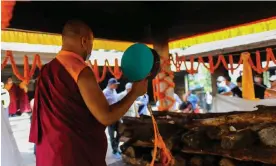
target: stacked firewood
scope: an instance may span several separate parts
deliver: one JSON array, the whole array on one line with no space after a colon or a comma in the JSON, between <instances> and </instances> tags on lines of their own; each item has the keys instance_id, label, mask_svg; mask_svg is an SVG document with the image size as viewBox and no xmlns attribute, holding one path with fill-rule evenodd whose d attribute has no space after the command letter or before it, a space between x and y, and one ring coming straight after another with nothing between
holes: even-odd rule
<instances>
[{"instance_id":1,"label":"stacked firewood","mask_svg":"<svg viewBox=\"0 0 276 166\"><path fill-rule=\"evenodd\" d=\"M154 116L157 122L160 133L168 148L173 155L175 161L174 165L179 166L232 166L249 166L258 165L263 166L276 165L276 107L268 107L260 106L257 111L249 112L212 113L204 114L188 114L168 112L154 112ZM153 141L154 135L151 117L145 116L139 118L125 117L119 127L119 134L122 136L120 140L124 142L121 147L124 161L131 165L137 165L146 166L151 162L153 149ZM160 151L156 158L155 165L161 165Z\"/></svg>"}]
</instances>

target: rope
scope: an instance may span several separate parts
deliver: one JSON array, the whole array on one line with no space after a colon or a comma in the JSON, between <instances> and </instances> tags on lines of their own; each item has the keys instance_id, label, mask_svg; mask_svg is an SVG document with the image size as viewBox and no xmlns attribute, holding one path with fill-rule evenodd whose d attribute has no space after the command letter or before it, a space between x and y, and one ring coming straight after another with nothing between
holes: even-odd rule
<instances>
[{"instance_id":1,"label":"rope","mask_svg":"<svg viewBox=\"0 0 276 166\"><path fill-rule=\"evenodd\" d=\"M152 157L152 160L150 166L154 166L154 163L156 159L157 153L157 148L159 148L161 152L161 153L162 161L161 159L162 165L166 166L173 165L174 163L174 159L169 149L167 148L165 143L164 142L162 137L159 132L158 128L157 123L153 115L153 113L150 105L147 105L149 111L151 116L153 125L154 133L154 149Z\"/></svg>"}]
</instances>

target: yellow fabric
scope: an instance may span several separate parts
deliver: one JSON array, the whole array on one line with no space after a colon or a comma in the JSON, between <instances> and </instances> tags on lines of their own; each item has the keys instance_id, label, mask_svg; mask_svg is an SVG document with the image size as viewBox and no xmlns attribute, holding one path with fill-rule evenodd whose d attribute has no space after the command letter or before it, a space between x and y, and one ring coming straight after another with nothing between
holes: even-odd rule
<instances>
[{"instance_id":1,"label":"yellow fabric","mask_svg":"<svg viewBox=\"0 0 276 166\"><path fill-rule=\"evenodd\" d=\"M1 33L1 41L4 42L10 42L23 43L34 44L49 45L53 45L60 46L61 44L61 35L57 34L52 34L37 32L19 31L18 29L17 31L11 30L2 30ZM101 39L95 39L93 45L93 49L95 50L99 49L110 50L124 51L131 45L135 43L130 42L117 41ZM152 45L147 45L152 48L154 47Z\"/></svg>"},{"instance_id":2,"label":"yellow fabric","mask_svg":"<svg viewBox=\"0 0 276 166\"><path fill-rule=\"evenodd\" d=\"M268 19L259 21L260 22L256 22L249 24L243 25L231 28L224 29L214 32L212 32L200 35L190 37L181 39L179 40L171 41L169 44L169 48L172 49L182 48L194 45L199 44L210 42L227 39L244 35L246 35L263 32L267 31L274 30L276 29L276 17L273 17Z\"/></svg>"},{"instance_id":3,"label":"yellow fabric","mask_svg":"<svg viewBox=\"0 0 276 166\"><path fill-rule=\"evenodd\" d=\"M248 60L250 56L250 53L246 52L241 54L243 61L243 68L242 85L242 95L244 99L253 100L255 99L254 84L253 82L252 69L250 65Z\"/></svg>"}]
</instances>

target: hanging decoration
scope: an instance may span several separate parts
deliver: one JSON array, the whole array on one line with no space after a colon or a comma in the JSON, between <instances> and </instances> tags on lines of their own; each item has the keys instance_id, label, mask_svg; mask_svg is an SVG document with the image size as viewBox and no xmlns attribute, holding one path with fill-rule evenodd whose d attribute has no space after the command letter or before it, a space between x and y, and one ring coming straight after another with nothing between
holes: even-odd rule
<instances>
[{"instance_id":1,"label":"hanging decoration","mask_svg":"<svg viewBox=\"0 0 276 166\"><path fill-rule=\"evenodd\" d=\"M248 52L243 52L240 57L243 59L243 68L242 85L242 96L244 99L253 100L255 99L254 84L252 80L253 80L252 68L251 68L249 63L250 53Z\"/></svg>"},{"instance_id":2,"label":"hanging decoration","mask_svg":"<svg viewBox=\"0 0 276 166\"><path fill-rule=\"evenodd\" d=\"M166 79L164 78L168 76L173 79L173 72L171 71L169 72L165 70L165 67L169 65L171 60L169 57L169 59L165 59L165 58L161 56L161 69L160 74L158 74L156 78L152 80L153 88L153 93L155 101L158 100L160 104L158 107L158 110L163 111L167 110L173 106L175 102L175 99L171 97L166 95L166 94L169 89L170 88L174 88L175 86L175 84L173 82L169 81ZM162 91L159 89L161 89L160 85L162 84L160 83L164 83L168 86ZM170 103L168 106L164 106L163 103L164 101L168 101L166 100L170 101ZM162 76L162 77L160 76L161 74Z\"/></svg>"},{"instance_id":3,"label":"hanging decoration","mask_svg":"<svg viewBox=\"0 0 276 166\"><path fill-rule=\"evenodd\" d=\"M174 60L171 55L169 59L162 59L161 68L161 72L165 76L173 77L173 72L168 72L164 71L163 67L171 64L175 65L177 71L181 71L180 70L183 63L186 69L189 74L196 74L201 63L210 73L214 73L221 63L227 71L228 69L232 74L244 61L241 55L236 67L233 67L234 65L233 55L227 55L228 59L228 64L224 55L219 55L216 62L213 61L213 56L208 56L208 64L205 64L203 57L199 56L198 59L197 66L194 65L195 59L194 57L181 57L176 54L176 59ZM24 72L22 76L18 70L11 51L6 51L6 54L2 62L1 69L4 69L8 62L10 61L14 75L21 81L27 85L32 77L37 66L40 70L42 65L39 54L34 55L34 59L30 70L28 58L25 54L24 59ZM167 100L171 102L168 108L163 106L162 102L160 102L159 110L166 110L171 107L172 107L175 102L174 99L165 95L168 89L175 86L174 84L168 81L163 77L161 78L159 74L152 82L153 86L155 100L163 101ZM118 59L115 59L115 66L113 67L110 66L108 60L105 60L105 65L103 66L102 75L100 76L99 68L96 60L95 59L93 65L90 60L86 63L90 66L94 73L96 78L99 83L105 79L107 71L109 71L116 79L120 79L122 75L122 72L119 67L118 63ZM276 59L272 48L266 48L266 64L264 68L262 67L261 62L261 58L260 51L256 51L256 64L254 64L251 56L248 57L248 62L252 69L258 73L266 72L269 68L269 62L271 61L276 65ZM164 91L161 92L160 83L165 83L167 86ZM192 67L188 68L187 61L191 62L191 66Z\"/></svg>"},{"instance_id":4,"label":"hanging decoration","mask_svg":"<svg viewBox=\"0 0 276 166\"><path fill-rule=\"evenodd\" d=\"M215 70L222 64L226 70L229 70L232 74L242 63L243 65L243 59L240 55L240 58L238 62L236 67L233 67L234 65L233 55L229 55L223 56L225 55L219 55L217 60L214 64L213 57L215 56L210 55L206 58L208 58L208 64L205 63L202 56L198 56L198 60L196 69L194 66L194 61L195 57L193 56L188 57L182 56L178 56L178 54L176 54L176 56L175 60L171 57L170 59L172 63L176 67L176 71L180 71L182 64L184 64L186 70L189 74L193 74L197 73L199 65L202 64L210 73L214 73ZM264 68L262 67L260 51L256 51L255 53L256 57L256 66L253 62L253 60L251 56L247 59L252 69L258 73L266 72L269 68L269 62L271 61L276 64L276 59L272 48L268 48L264 51L266 51L266 64ZM187 62L188 61L192 64L190 70L187 66ZM228 62L227 64L226 57L228 57Z\"/></svg>"},{"instance_id":5,"label":"hanging decoration","mask_svg":"<svg viewBox=\"0 0 276 166\"><path fill-rule=\"evenodd\" d=\"M16 2L12 0L9 1L5 1L1 0L1 29L3 29L7 28L10 24L10 20L12 19L13 9Z\"/></svg>"},{"instance_id":6,"label":"hanging decoration","mask_svg":"<svg viewBox=\"0 0 276 166\"><path fill-rule=\"evenodd\" d=\"M37 54L34 55L34 59L30 70L29 65L28 55L27 57L25 54L24 59L24 70L23 77L19 72L13 57L12 51L6 51L6 54L2 62L1 66L1 70L3 70L6 66L9 60L10 60L11 66L12 66L12 70L14 74L19 80L23 82L23 84L28 85L37 67L40 69L42 68L42 63L39 55ZM94 64L91 63L91 61L87 61L88 66L90 66L94 73L97 80L97 82L101 82L105 79L107 71L109 71L116 79L120 79L122 75L122 73L119 67L118 63L118 59L115 59L115 65L112 70L112 68L109 64L108 60L105 60L105 64L103 67L102 75L100 76L99 68L97 64L97 60L94 60Z\"/></svg>"}]
</instances>

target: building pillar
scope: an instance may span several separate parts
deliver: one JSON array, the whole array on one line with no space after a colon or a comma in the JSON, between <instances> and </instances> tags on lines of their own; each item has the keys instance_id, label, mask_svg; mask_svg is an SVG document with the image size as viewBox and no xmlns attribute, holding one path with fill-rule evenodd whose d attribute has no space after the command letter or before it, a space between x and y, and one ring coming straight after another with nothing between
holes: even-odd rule
<instances>
[{"instance_id":1,"label":"building pillar","mask_svg":"<svg viewBox=\"0 0 276 166\"><path fill-rule=\"evenodd\" d=\"M164 27L164 25L162 26L156 24L151 26L152 43L154 48L160 56L161 60L161 71L165 71L164 72L160 72L157 76L157 77L160 81L156 88L159 88L161 93L158 95L162 97L158 99L160 104L159 110L162 111L170 111L173 109L174 99L174 90L173 73L171 70L170 61L169 57L168 32L167 28L160 29L162 28L159 27ZM163 79L167 81L162 81Z\"/></svg>"}]
</instances>

